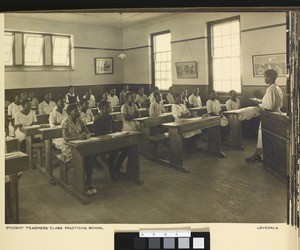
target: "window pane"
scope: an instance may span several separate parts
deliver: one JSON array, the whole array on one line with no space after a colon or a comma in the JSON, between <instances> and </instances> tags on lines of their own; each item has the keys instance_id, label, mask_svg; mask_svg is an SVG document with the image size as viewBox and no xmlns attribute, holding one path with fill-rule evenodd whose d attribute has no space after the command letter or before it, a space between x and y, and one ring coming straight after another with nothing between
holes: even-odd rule
<instances>
[{"instance_id":1,"label":"window pane","mask_svg":"<svg viewBox=\"0 0 300 250\"><path fill-rule=\"evenodd\" d=\"M53 65L56 66L69 66L70 64L69 56L70 50L70 37L57 36L53 36L52 38L53 46Z\"/></svg>"},{"instance_id":2,"label":"window pane","mask_svg":"<svg viewBox=\"0 0 300 250\"><path fill-rule=\"evenodd\" d=\"M216 25L214 26L213 27L213 35L214 37L219 36L221 36L221 31L222 33L221 28L221 26L220 25Z\"/></svg>"},{"instance_id":3,"label":"window pane","mask_svg":"<svg viewBox=\"0 0 300 250\"><path fill-rule=\"evenodd\" d=\"M24 57L24 61L25 65L36 66L42 66L43 64L43 45L44 39L42 35L30 34L24 34L24 46L25 50Z\"/></svg>"},{"instance_id":4,"label":"window pane","mask_svg":"<svg viewBox=\"0 0 300 250\"><path fill-rule=\"evenodd\" d=\"M4 61L5 65L12 65L13 63L13 45L14 37L13 33L11 33L5 32L4 41Z\"/></svg>"},{"instance_id":5,"label":"window pane","mask_svg":"<svg viewBox=\"0 0 300 250\"><path fill-rule=\"evenodd\" d=\"M213 47L221 47L222 45L222 41L221 37L215 37L213 40Z\"/></svg>"}]
</instances>

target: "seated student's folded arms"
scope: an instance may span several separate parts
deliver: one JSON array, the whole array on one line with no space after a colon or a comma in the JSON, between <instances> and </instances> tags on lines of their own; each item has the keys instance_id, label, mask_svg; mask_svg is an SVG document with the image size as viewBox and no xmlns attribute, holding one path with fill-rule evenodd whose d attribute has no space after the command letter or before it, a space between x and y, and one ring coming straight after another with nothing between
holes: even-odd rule
<instances>
[{"instance_id":1,"label":"seated student's folded arms","mask_svg":"<svg viewBox=\"0 0 300 250\"><path fill-rule=\"evenodd\" d=\"M230 99L226 101L226 107L227 111L240 109L241 107L240 101L237 97L237 94L235 90L231 90L229 91L230 97Z\"/></svg>"},{"instance_id":2,"label":"seated student's folded arms","mask_svg":"<svg viewBox=\"0 0 300 250\"><path fill-rule=\"evenodd\" d=\"M175 104L172 104L172 114L175 120L176 121L182 118L190 118L191 116L190 112L184 104L182 104L181 94L179 93L175 93L174 96ZM201 130L199 129L189 132L183 134L183 138L187 139L185 140L187 147L188 151L192 152L196 151L197 147L197 141L198 137L197 135L201 134Z\"/></svg>"},{"instance_id":3,"label":"seated student's folded arms","mask_svg":"<svg viewBox=\"0 0 300 250\"><path fill-rule=\"evenodd\" d=\"M78 108L77 104L71 104L67 106L66 111L68 116L63 121L61 125L63 138L65 141L80 140L84 140L88 139L91 135L84 123L80 118L79 108ZM94 156L88 156L84 158L85 164L85 185L86 195L92 195L98 191L92 186L92 179L93 165L95 164L94 160ZM62 156L58 157L61 161L65 163L69 163L72 159L71 146L65 144L61 146Z\"/></svg>"},{"instance_id":4,"label":"seated student's folded arms","mask_svg":"<svg viewBox=\"0 0 300 250\"><path fill-rule=\"evenodd\" d=\"M33 125L37 123L36 112L32 110L31 109L31 103L29 99L22 100L21 104L23 109L15 114L15 136L18 140L20 144L20 150L23 152L27 151L26 150L26 141L25 143L26 138L25 134L19 130L21 127L25 127ZM36 142L41 140L38 138L34 138L31 142Z\"/></svg>"},{"instance_id":5,"label":"seated student's folded arms","mask_svg":"<svg viewBox=\"0 0 300 250\"><path fill-rule=\"evenodd\" d=\"M89 103L87 99L82 99L80 102L81 106L80 115L80 119L87 124L88 123L93 121L94 120L94 116L92 112L89 108Z\"/></svg>"},{"instance_id":6,"label":"seated student's folded arms","mask_svg":"<svg viewBox=\"0 0 300 250\"><path fill-rule=\"evenodd\" d=\"M135 118L141 117L137 106L134 102L134 96L132 92L128 92L125 97L125 104L122 105L121 109L121 113L123 117L123 130L126 131L137 131L139 128L139 123L135 121L132 120Z\"/></svg>"},{"instance_id":7,"label":"seated student's folded arms","mask_svg":"<svg viewBox=\"0 0 300 250\"><path fill-rule=\"evenodd\" d=\"M127 168L126 166L128 177L131 179L137 184L142 184L142 180L140 180L139 175L139 163L138 146L131 146L120 150L116 150L109 152L108 162L109 166L109 170L112 181L116 181L125 175L120 171L121 165L124 160L128 155ZM111 133L116 132L116 128L114 120L109 114L109 103L106 101L100 101L98 105L100 112L95 118L94 123L94 131L96 136L103 135Z\"/></svg>"}]
</instances>

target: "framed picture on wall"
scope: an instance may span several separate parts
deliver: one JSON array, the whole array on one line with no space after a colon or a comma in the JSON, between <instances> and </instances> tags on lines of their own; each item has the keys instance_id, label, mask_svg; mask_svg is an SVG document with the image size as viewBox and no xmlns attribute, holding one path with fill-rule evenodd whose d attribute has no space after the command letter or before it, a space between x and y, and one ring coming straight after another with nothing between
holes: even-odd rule
<instances>
[{"instance_id":1,"label":"framed picture on wall","mask_svg":"<svg viewBox=\"0 0 300 250\"><path fill-rule=\"evenodd\" d=\"M284 53L276 53L278 54L274 54L254 55L252 56L253 70L253 76L256 77L264 77L264 72L268 69L275 69L277 72L279 77L283 77L286 76L287 72L286 67L286 54Z\"/></svg>"},{"instance_id":2,"label":"framed picture on wall","mask_svg":"<svg viewBox=\"0 0 300 250\"><path fill-rule=\"evenodd\" d=\"M96 75L105 74L113 74L113 58L111 57L98 57L100 58L95 58L95 73Z\"/></svg>"},{"instance_id":3,"label":"framed picture on wall","mask_svg":"<svg viewBox=\"0 0 300 250\"><path fill-rule=\"evenodd\" d=\"M177 76L177 79L185 79L194 78L198 78L197 66L197 62L195 61L187 61L185 62L177 62L175 63Z\"/></svg>"}]
</instances>

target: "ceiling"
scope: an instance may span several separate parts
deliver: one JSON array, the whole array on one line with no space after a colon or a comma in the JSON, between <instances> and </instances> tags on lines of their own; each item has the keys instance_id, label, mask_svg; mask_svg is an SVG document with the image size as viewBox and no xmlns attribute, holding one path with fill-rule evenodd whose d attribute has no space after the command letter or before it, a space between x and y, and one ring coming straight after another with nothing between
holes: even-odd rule
<instances>
[{"instance_id":1,"label":"ceiling","mask_svg":"<svg viewBox=\"0 0 300 250\"><path fill-rule=\"evenodd\" d=\"M4 17L24 18L28 18L37 20L50 22L53 21L66 23L70 23L86 25L100 26L110 28L125 28L137 25L137 24L146 23L160 19L164 19L175 15L179 15L179 13L168 13L164 12L148 13L123 13L121 14L117 12L111 13L100 13L85 12L81 13L6 13Z\"/></svg>"}]
</instances>

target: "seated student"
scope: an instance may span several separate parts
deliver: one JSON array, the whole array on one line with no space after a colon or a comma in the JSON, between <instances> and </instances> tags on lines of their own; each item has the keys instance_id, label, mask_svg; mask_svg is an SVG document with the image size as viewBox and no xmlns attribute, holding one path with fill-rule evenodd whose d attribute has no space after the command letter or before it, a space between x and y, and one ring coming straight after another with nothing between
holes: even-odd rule
<instances>
[{"instance_id":1,"label":"seated student","mask_svg":"<svg viewBox=\"0 0 300 250\"><path fill-rule=\"evenodd\" d=\"M121 113L123 117L123 130L126 131L134 131L138 130L139 126L138 122L132 120L135 118L141 117L137 106L134 102L133 98L133 94L132 92L128 92L125 97L125 104L122 105L121 109Z\"/></svg>"},{"instance_id":2,"label":"seated student","mask_svg":"<svg viewBox=\"0 0 300 250\"><path fill-rule=\"evenodd\" d=\"M188 99L188 91L185 89L184 88L181 92L181 97L184 105L188 108L190 107Z\"/></svg>"},{"instance_id":3,"label":"seated student","mask_svg":"<svg viewBox=\"0 0 300 250\"><path fill-rule=\"evenodd\" d=\"M202 107L202 104L201 99L199 95L199 88L194 88L192 93L189 97L188 99L189 101L189 105L192 107Z\"/></svg>"},{"instance_id":4,"label":"seated student","mask_svg":"<svg viewBox=\"0 0 300 250\"><path fill-rule=\"evenodd\" d=\"M82 99L80 103L81 105L80 115L80 119L86 124L89 122L92 122L94 120L94 116L92 112L89 108L89 104L87 99Z\"/></svg>"},{"instance_id":5,"label":"seated student","mask_svg":"<svg viewBox=\"0 0 300 250\"><path fill-rule=\"evenodd\" d=\"M207 111L208 115L215 116L220 116L221 118L221 125L222 127L226 127L228 125L228 121L226 117L223 115L221 107L219 100L215 99L217 98L217 95L215 91L213 90L208 91L209 99L206 103Z\"/></svg>"},{"instance_id":6,"label":"seated student","mask_svg":"<svg viewBox=\"0 0 300 250\"><path fill-rule=\"evenodd\" d=\"M181 94L179 93L175 93L174 96L175 104L172 104L172 114L176 122L176 120L178 120L182 118L190 118L191 116L190 112L184 104L182 104ZM199 129L189 132L183 134L183 138L185 138L186 147L189 152L195 152L197 149L197 143L198 135L201 134L201 131L202 130Z\"/></svg>"},{"instance_id":7,"label":"seated student","mask_svg":"<svg viewBox=\"0 0 300 250\"><path fill-rule=\"evenodd\" d=\"M150 104L149 113L150 117L156 117L164 113L165 111L164 107L161 101L161 97L160 93L156 92L155 91L153 95L155 99L155 101Z\"/></svg>"},{"instance_id":8,"label":"seated student","mask_svg":"<svg viewBox=\"0 0 300 250\"><path fill-rule=\"evenodd\" d=\"M170 87L169 88L169 92L166 97L167 100L169 104L174 104L175 102L173 96L175 92L175 88L172 86Z\"/></svg>"},{"instance_id":9,"label":"seated student","mask_svg":"<svg viewBox=\"0 0 300 250\"><path fill-rule=\"evenodd\" d=\"M63 138L65 141L80 140L84 140L88 139L91 135L84 123L80 118L79 108L78 108L77 104L71 104L66 107L66 112L68 116L64 119L61 125ZM84 158L85 164L85 188L87 196L97 193L97 191L92 185L92 176L94 161L94 156L89 156ZM60 148L62 152L61 156L57 156L61 161L65 163L69 163L72 159L71 146L67 145L63 143Z\"/></svg>"},{"instance_id":10,"label":"seated student","mask_svg":"<svg viewBox=\"0 0 300 250\"><path fill-rule=\"evenodd\" d=\"M40 116L42 114L50 114L53 110L55 106L55 102L51 101L52 97L51 93L49 92L48 92L44 94L44 101L39 104L39 112Z\"/></svg>"},{"instance_id":11,"label":"seated student","mask_svg":"<svg viewBox=\"0 0 300 250\"><path fill-rule=\"evenodd\" d=\"M74 86L70 85L69 88L69 93L67 93L65 98L66 100L66 104L71 104L75 103L79 104L80 100L79 101L79 96L75 93L75 89Z\"/></svg>"},{"instance_id":12,"label":"seated student","mask_svg":"<svg viewBox=\"0 0 300 250\"><path fill-rule=\"evenodd\" d=\"M154 94L156 92L160 94L161 96L161 101L163 104L163 98L161 93L160 92L158 87L156 86L155 86L153 91L150 95L149 97L150 103L154 102L155 101Z\"/></svg>"},{"instance_id":13,"label":"seated student","mask_svg":"<svg viewBox=\"0 0 300 250\"><path fill-rule=\"evenodd\" d=\"M9 108L8 107L11 103L8 99L8 98L5 97L5 109Z\"/></svg>"},{"instance_id":14,"label":"seated student","mask_svg":"<svg viewBox=\"0 0 300 250\"><path fill-rule=\"evenodd\" d=\"M11 103L8 107L8 119L10 120L12 118L8 125L8 132L9 136L10 136L14 137L15 135L14 121L13 119L15 118L15 114L22 110L23 108L21 104L21 95L19 94L15 94L14 97L14 102Z\"/></svg>"},{"instance_id":15,"label":"seated student","mask_svg":"<svg viewBox=\"0 0 300 250\"><path fill-rule=\"evenodd\" d=\"M119 100L117 96L116 95L116 89L114 88L113 87L110 91L109 95L107 97L107 101L110 103L111 107L114 107L119 105Z\"/></svg>"},{"instance_id":16,"label":"seated student","mask_svg":"<svg viewBox=\"0 0 300 250\"><path fill-rule=\"evenodd\" d=\"M16 113L15 116L15 136L18 140L20 144L20 150L23 152L27 151L26 150L26 140L25 142L26 137L24 133L20 131L20 127L25 127L33 125L37 123L36 112L32 110L31 109L31 104L30 100L26 99L22 100L21 104L22 106L22 110ZM33 142L40 140L37 137L35 141L34 139Z\"/></svg>"},{"instance_id":17,"label":"seated student","mask_svg":"<svg viewBox=\"0 0 300 250\"><path fill-rule=\"evenodd\" d=\"M142 87L140 87L138 91L138 94L136 96L135 101L140 108L146 108L147 106L148 99L147 95L144 94L144 88Z\"/></svg>"},{"instance_id":18,"label":"seated student","mask_svg":"<svg viewBox=\"0 0 300 250\"><path fill-rule=\"evenodd\" d=\"M112 181L116 181L125 175L120 171L122 161L128 156L127 166L126 167L128 176L137 184L143 184L143 181L139 177L139 163L138 146L132 146L121 150L117 150L109 152L108 161L109 166L109 170ZM114 120L109 114L109 103L106 101L100 101L98 105L100 112L95 118L94 123L94 131L96 136L103 135L110 133L116 132L116 128Z\"/></svg>"},{"instance_id":19,"label":"seated student","mask_svg":"<svg viewBox=\"0 0 300 250\"><path fill-rule=\"evenodd\" d=\"M39 103L37 98L34 97L34 91L33 93L32 91L28 93L28 97L31 102L31 108L34 110L38 110Z\"/></svg>"},{"instance_id":20,"label":"seated student","mask_svg":"<svg viewBox=\"0 0 300 250\"><path fill-rule=\"evenodd\" d=\"M231 97L230 99L226 101L226 107L227 111L240 109L241 107L240 100L237 98L237 94L235 90L230 90L229 93Z\"/></svg>"},{"instance_id":21,"label":"seated student","mask_svg":"<svg viewBox=\"0 0 300 250\"><path fill-rule=\"evenodd\" d=\"M129 91L129 86L127 85L125 85L119 95L119 102L120 104L124 104L125 102L125 96Z\"/></svg>"},{"instance_id":22,"label":"seated student","mask_svg":"<svg viewBox=\"0 0 300 250\"><path fill-rule=\"evenodd\" d=\"M65 102L64 97L60 96L56 98L55 101L56 106L50 114L49 117L49 121L50 127L54 127L58 125L61 125L62 121L67 117L67 114L65 108Z\"/></svg>"},{"instance_id":23,"label":"seated student","mask_svg":"<svg viewBox=\"0 0 300 250\"><path fill-rule=\"evenodd\" d=\"M28 99L28 95L27 92L22 92L20 95L20 101Z\"/></svg>"},{"instance_id":24,"label":"seated student","mask_svg":"<svg viewBox=\"0 0 300 250\"><path fill-rule=\"evenodd\" d=\"M89 108L93 108L96 107L96 103L94 95L92 94L92 90L89 88L86 92L84 96L83 95L83 99L85 99L89 102L88 103Z\"/></svg>"}]
</instances>

